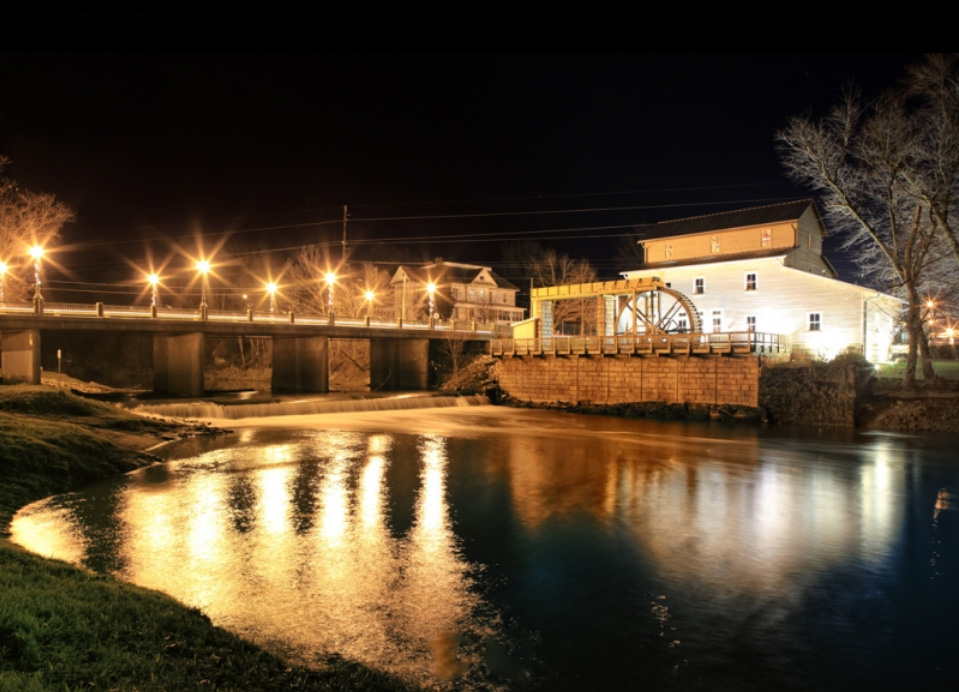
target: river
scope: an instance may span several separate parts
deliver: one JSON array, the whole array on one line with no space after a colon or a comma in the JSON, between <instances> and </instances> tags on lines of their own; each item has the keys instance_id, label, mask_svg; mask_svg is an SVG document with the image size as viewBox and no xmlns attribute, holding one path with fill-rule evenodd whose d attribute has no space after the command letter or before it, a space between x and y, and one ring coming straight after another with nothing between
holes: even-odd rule
<instances>
[{"instance_id":1,"label":"river","mask_svg":"<svg viewBox=\"0 0 959 692\"><path fill-rule=\"evenodd\" d=\"M213 622L300 663L321 663L334 652L436 689L551 690L747 690L950 689L959 671L959 456L951 439L840 431L762 429L749 424L655 422L481 406L277 416L225 421L231 434L190 440L162 449L169 462L23 508L12 524L13 540L33 550L169 593L208 614Z\"/></svg>"}]
</instances>

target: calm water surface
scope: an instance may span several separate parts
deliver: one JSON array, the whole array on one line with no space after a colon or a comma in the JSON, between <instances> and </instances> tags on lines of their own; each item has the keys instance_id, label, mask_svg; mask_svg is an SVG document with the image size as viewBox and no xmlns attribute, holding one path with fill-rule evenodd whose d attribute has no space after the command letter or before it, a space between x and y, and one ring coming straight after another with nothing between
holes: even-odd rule
<instances>
[{"instance_id":1,"label":"calm water surface","mask_svg":"<svg viewBox=\"0 0 959 692\"><path fill-rule=\"evenodd\" d=\"M762 431L752 427L634 421L487 407L257 419L225 437L190 441L165 450L171 461L92 488L32 505L17 515L13 538L31 549L165 591L208 614L213 622L298 661L321 662L333 651L438 689L565 690L697 689L726 690L952 689L959 672L959 453L950 440L894 436Z\"/></svg>"}]
</instances>

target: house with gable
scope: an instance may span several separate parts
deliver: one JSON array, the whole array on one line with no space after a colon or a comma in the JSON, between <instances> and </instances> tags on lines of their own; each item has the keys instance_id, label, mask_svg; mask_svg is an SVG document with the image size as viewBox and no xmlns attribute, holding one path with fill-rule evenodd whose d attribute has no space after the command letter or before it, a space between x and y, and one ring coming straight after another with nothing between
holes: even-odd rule
<instances>
[{"instance_id":1,"label":"house with gable","mask_svg":"<svg viewBox=\"0 0 959 692\"><path fill-rule=\"evenodd\" d=\"M686 296L699 313L695 321L682 314L677 317L677 325L699 323L703 332L762 332L790 336L794 351L804 351L816 357L830 358L847 349L857 350L872 362L888 360L903 303L890 295L840 280L835 269L821 251L827 231L813 199L801 200L668 221L639 228L643 265L621 274L626 279L658 279Z\"/></svg>"},{"instance_id":2,"label":"house with gable","mask_svg":"<svg viewBox=\"0 0 959 692\"><path fill-rule=\"evenodd\" d=\"M427 314L428 293L427 286L432 283L435 287L434 296L434 313L445 319L473 321L485 323L506 324L522 321L526 309L516 306L517 287L493 271L491 267L445 261L438 257L432 265L418 266L401 265L395 272L391 280L397 317L411 320Z\"/></svg>"}]
</instances>

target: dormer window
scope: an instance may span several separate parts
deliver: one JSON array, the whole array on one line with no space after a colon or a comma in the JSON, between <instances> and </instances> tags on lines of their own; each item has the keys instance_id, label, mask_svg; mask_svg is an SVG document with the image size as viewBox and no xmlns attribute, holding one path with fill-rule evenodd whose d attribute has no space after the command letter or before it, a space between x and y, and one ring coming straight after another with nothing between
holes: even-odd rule
<instances>
[{"instance_id":1,"label":"dormer window","mask_svg":"<svg viewBox=\"0 0 959 692\"><path fill-rule=\"evenodd\" d=\"M665 256L667 259L672 257L673 255L673 247L671 243L667 243L665 246Z\"/></svg>"},{"instance_id":2,"label":"dormer window","mask_svg":"<svg viewBox=\"0 0 959 692\"><path fill-rule=\"evenodd\" d=\"M761 232L761 246L765 248L771 246L772 228L764 228Z\"/></svg>"},{"instance_id":3,"label":"dormer window","mask_svg":"<svg viewBox=\"0 0 959 692\"><path fill-rule=\"evenodd\" d=\"M713 235L710 240L710 247L712 253L717 253L720 251L720 247L719 236Z\"/></svg>"}]
</instances>

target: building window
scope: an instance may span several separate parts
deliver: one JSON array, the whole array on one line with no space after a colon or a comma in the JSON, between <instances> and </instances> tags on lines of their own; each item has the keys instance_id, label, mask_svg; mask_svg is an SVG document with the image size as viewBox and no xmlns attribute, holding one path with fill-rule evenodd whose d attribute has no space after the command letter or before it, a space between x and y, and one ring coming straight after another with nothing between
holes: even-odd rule
<instances>
[{"instance_id":1,"label":"building window","mask_svg":"<svg viewBox=\"0 0 959 692\"><path fill-rule=\"evenodd\" d=\"M673 247L671 243L667 243L665 246L665 256L667 259L672 257L673 255Z\"/></svg>"},{"instance_id":2,"label":"building window","mask_svg":"<svg viewBox=\"0 0 959 692\"><path fill-rule=\"evenodd\" d=\"M679 333L687 333L689 330L688 321L688 317L685 312L681 312L677 318L677 323L676 328Z\"/></svg>"},{"instance_id":3,"label":"building window","mask_svg":"<svg viewBox=\"0 0 959 692\"><path fill-rule=\"evenodd\" d=\"M746 321L747 331L752 333L756 331L756 316L752 315L746 316Z\"/></svg>"},{"instance_id":4,"label":"building window","mask_svg":"<svg viewBox=\"0 0 959 692\"><path fill-rule=\"evenodd\" d=\"M808 327L809 331L821 331L821 313L817 312L809 313L809 318Z\"/></svg>"},{"instance_id":5,"label":"building window","mask_svg":"<svg viewBox=\"0 0 959 692\"><path fill-rule=\"evenodd\" d=\"M469 302L474 302L475 298L475 292L473 288L469 288L468 291L468 298Z\"/></svg>"},{"instance_id":6,"label":"building window","mask_svg":"<svg viewBox=\"0 0 959 692\"><path fill-rule=\"evenodd\" d=\"M693 294L705 294L705 277L696 277L694 280Z\"/></svg>"},{"instance_id":7,"label":"building window","mask_svg":"<svg viewBox=\"0 0 959 692\"><path fill-rule=\"evenodd\" d=\"M753 291L757 290L757 272L747 272L745 275L745 291Z\"/></svg>"},{"instance_id":8,"label":"building window","mask_svg":"<svg viewBox=\"0 0 959 692\"><path fill-rule=\"evenodd\" d=\"M712 311L711 316L712 314L712 332L717 333L722 332L723 323L722 316L722 309L717 309Z\"/></svg>"},{"instance_id":9,"label":"building window","mask_svg":"<svg viewBox=\"0 0 959 692\"><path fill-rule=\"evenodd\" d=\"M720 247L719 236L713 235L710 240L711 252L713 253L717 253L720 251Z\"/></svg>"},{"instance_id":10,"label":"building window","mask_svg":"<svg viewBox=\"0 0 959 692\"><path fill-rule=\"evenodd\" d=\"M765 248L771 246L771 237L772 233L771 228L766 228L761 230L761 246Z\"/></svg>"}]
</instances>

